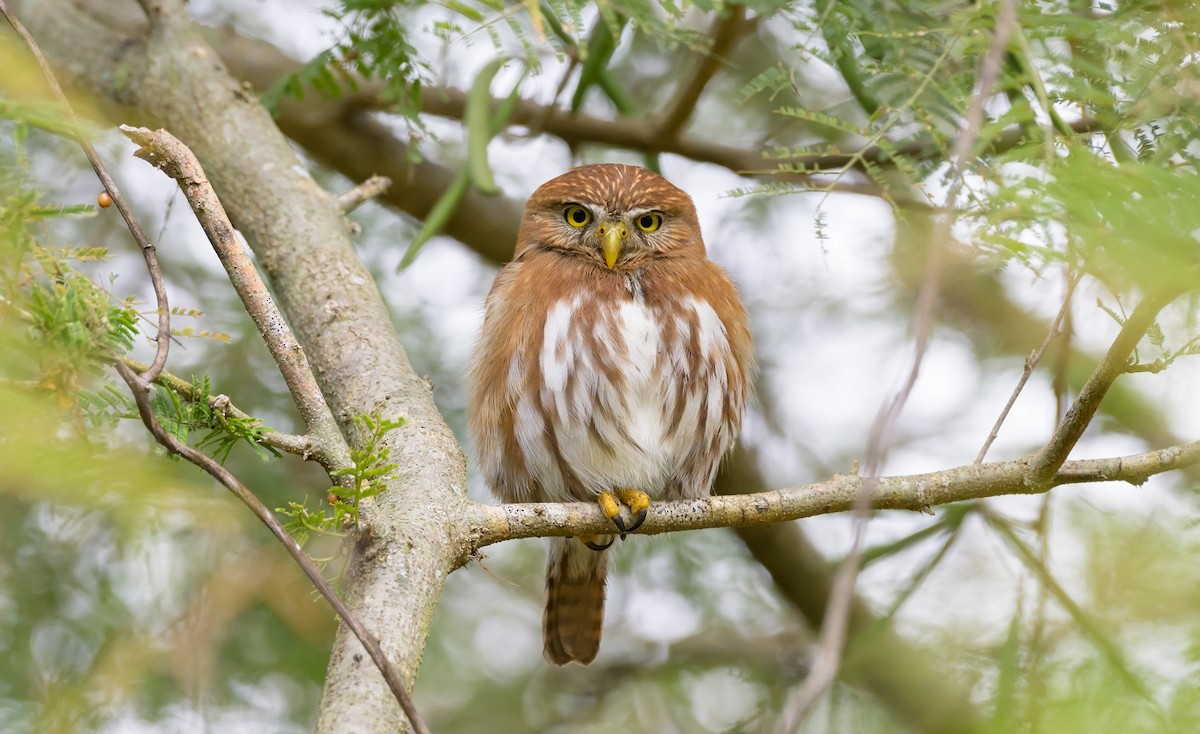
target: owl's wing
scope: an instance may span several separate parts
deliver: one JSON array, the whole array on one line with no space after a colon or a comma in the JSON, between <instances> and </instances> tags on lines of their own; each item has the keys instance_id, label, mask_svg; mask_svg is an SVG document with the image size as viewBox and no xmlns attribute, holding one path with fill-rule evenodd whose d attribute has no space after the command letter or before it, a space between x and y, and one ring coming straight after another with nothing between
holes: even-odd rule
<instances>
[{"instance_id":1,"label":"owl's wing","mask_svg":"<svg viewBox=\"0 0 1200 734\"><path fill-rule=\"evenodd\" d=\"M516 405L530 375L525 363L528 354L537 354L532 340L542 332L537 323L538 316L524 285L524 263L512 262L500 271L486 300L484 322L470 368L468 409L470 430L475 446L476 461L487 483L503 502L529 501L530 478L515 436Z\"/></svg>"}]
</instances>

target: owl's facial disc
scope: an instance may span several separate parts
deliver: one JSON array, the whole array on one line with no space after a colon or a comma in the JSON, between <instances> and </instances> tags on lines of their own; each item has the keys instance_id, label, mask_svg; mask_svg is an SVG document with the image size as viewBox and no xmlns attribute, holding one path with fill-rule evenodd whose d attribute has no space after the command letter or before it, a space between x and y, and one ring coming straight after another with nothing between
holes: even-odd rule
<instances>
[{"instance_id":1,"label":"owl's facial disc","mask_svg":"<svg viewBox=\"0 0 1200 734\"><path fill-rule=\"evenodd\" d=\"M614 268L629 235L629 230L623 222L605 219L598 224L597 233L601 240L601 249L605 262L610 270Z\"/></svg>"}]
</instances>

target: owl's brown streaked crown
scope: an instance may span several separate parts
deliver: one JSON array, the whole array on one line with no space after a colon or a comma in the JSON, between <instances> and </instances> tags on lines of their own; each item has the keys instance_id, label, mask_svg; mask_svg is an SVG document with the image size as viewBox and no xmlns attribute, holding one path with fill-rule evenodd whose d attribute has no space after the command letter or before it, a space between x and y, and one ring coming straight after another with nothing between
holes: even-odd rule
<instances>
[{"instance_id":1,"label":"owl's brown streaked crown","mask_svg":"<svg viewBox=\"0 0 1200 734\"><path fill-rule=\"evenodd\" d=\"M652 208L678 216L694 211L694 206L689 196L660 175L648 169L624 164L592 164L574 168L540 186L532 195L526 210L568 203L579 203L599 205L613 212Z\"/></svg>"}]
</instances>

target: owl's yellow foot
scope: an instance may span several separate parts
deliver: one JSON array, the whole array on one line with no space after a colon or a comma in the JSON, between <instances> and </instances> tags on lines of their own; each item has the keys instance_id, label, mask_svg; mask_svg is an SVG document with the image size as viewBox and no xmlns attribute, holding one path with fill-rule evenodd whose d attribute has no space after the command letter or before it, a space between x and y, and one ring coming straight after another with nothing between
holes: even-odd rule
<instances>
[{"instance_id":1,"label":"owl's yellow foot","mask_svg":"<svg viewBox=\"0 0 1200 734\"><path fill-rule=\"evenodd\" d=\"M597 497L597 501L603 513L621 532L621 537L624 541L626 533L636 531L644 523L651 500L647 494L638 490L628 489L618 489L612 492L603 490ZM629 507L633 520L627 527L621 515L621 503Z\"/></svg>"},{"instance_id":2,"label":"owl's yellow foot","mask_svg":"<svg viewBox=\"0 0 1200 734\"><path fill-rule=\"evenodd\" d=\"M640 528L646 519L651 500L647 494L641 491L633 489L619 489L614 492L619 500L629 508L633 517L633 521L626 532L633 532Z\"/></svg>"}]
</instances>

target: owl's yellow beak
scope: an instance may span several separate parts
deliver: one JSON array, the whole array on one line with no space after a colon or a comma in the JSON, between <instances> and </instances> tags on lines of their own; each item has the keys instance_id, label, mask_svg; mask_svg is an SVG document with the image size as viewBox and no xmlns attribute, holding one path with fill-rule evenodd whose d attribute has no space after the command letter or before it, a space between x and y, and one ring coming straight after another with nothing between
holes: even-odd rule
<instances>
[{"instance_id":1,"label":"owl's yellow beak","mask_svg":"<svg viewBox=\"0 0 1200 734\"><path fill-rule=\"evenodd\" d=\"M621 253L624 242L628 236L628 229L623 223L615 221L603 221L598 227L597 232L601 238L601 249L606 263L611 270L615 265Z\"/></svg>"}]
</instances>

